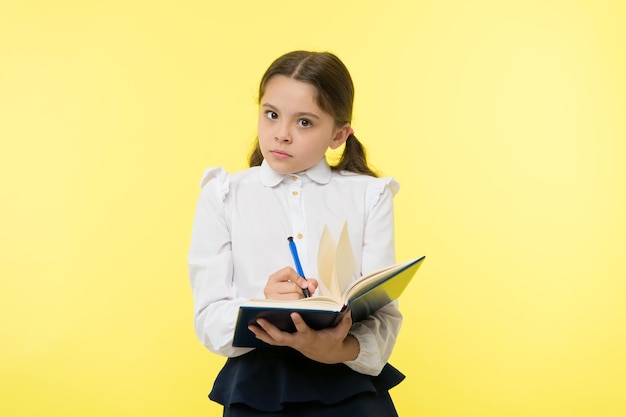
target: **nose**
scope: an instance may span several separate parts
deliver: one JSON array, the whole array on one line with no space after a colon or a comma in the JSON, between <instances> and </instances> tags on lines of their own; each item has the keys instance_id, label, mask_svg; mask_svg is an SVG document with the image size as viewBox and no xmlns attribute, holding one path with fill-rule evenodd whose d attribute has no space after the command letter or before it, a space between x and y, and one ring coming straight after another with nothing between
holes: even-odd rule
<instances>
[{"instance_id":1,"label":"nose","mask_svg":"<svg viewBox=\"0 0 626 417\"><path fill-rule=\"evenodd\" d=\"M286 123L282 123L277 129L275 132L275 140L282 142L289 143L292 141L291 134L289 129Z\"/></svg>"}]
</instances>

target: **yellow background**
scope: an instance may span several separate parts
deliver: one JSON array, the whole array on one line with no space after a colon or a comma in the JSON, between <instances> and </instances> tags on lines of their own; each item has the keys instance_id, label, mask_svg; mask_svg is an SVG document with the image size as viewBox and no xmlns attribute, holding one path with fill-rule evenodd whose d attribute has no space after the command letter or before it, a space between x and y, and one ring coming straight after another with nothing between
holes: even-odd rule
<instances>
[{"instance_id":1,"label":"yellow background","mask_svg":"<svg viewBox=\"0 0 626 417\"><path fill-rule=\"evenodd\" d=\"M221 409L205 397L223 360L204 349L193 335L191 298L185 259L202 168L221 165L232 171L242 169L256 129L256 88L261 74L276 56L293 49L331 50L349 66L358 90L353 126L366 145L374 167L403 183L396 200L398 260L425 254L428 260L400 302L406 321L391 361L408 376L392 393L402 416L626 416L626 268L623 261L626 244L626 11L623 1L484 0L474 1L207 1L51 1L5 0L0 3L0 309L2 329L0 348L0 414L4 416L218 416Z\"/></svg>"}]
</instances>

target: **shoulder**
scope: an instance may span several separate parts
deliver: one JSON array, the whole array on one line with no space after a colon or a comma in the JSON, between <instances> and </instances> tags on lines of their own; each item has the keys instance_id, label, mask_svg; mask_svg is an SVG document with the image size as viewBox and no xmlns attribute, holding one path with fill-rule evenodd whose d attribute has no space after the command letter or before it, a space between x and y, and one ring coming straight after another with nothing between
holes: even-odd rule
<instances>
[{"instance_id":1,"label":"shoulder","mask_svg":"<svg viewBox=\"0 0 626 417\"><path fill-rule=\"evenodd\" d=\"M355 173L348 171L333 171L332 177L334 181L340 182L350 183L354 185L359 184L367 189L381 193L387 190L394 196L399 191L400 185L393 177L385 177L379 178Z\"/></svg>"},{"instance_id":2,"label":"shoulder","mask_svg":"<svg viewBox=\"0 0 626 417\"><path fill-rule=\"evenodd\" d=\"M385 177L379 178L366 175L358 174L348 171L333 171L333 181L340 183L348 183L351 187L356 186L362 186L365 194L365 200L368 206L371 207L375 206L381 199L387 198L392 199L399 191L400 185L396 180L391 177Z\"/></svg>"},{"instance_id":3,"label":"shoulder","mask_svg":"<svg viewBox=\"0 0 626 417\"><path fill-rule=\"evenodd\" d=\"M228 173L223 167L212 167L204 170L200 183L203 193L215 193L219 199L223 200L229 192L232 184L254 180L258 178L258 167L254 167L235 173Z\"/></svg>"}]
</instances>

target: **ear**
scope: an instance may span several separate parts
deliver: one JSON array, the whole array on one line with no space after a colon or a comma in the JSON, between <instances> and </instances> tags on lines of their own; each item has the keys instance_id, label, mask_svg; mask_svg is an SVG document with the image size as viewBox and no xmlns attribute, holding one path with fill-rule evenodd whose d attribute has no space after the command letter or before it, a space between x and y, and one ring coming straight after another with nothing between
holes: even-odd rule
<instances>
[{"instance_id":1,"label":"ear","mask_svg":"<svg viewBox=\"0 0 626 417\"><path fill-rule=\"evenodd\" d=\"M330 149L336 149L346 142L351 128L350 124L346 123L346 124L336 130L335 134L329 145Z\"/></svg>"}]
</instances>

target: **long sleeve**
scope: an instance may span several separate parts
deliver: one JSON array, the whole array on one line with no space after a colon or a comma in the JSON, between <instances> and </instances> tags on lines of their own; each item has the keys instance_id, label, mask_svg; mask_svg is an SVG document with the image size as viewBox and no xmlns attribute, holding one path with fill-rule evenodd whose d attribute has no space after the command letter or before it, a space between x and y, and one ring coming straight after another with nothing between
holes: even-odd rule
<instances>
[{"instance_id":1,"label":"long sleeve","mask_svg":"<svg viewBox=\"0 0 626 417\"><path fill-rule=\"evenodd\" d=\"M379 179L374 187L368 191L368 199L367 204L371 205L366 221L364 233L362 261L362 272L366 274L372 271L395 263L394 229L393 218L393 196L397 186L391 179ZM348 367L358 372L371 375L378 375L390 357L402 323L402 316L397 307L396 300L361 322L354 323L350 332L358 341L360 346L360 352L356 360L345 362Z\"/></svg>"},{"instance_id":2,"label":"long sleeve","mask_svg":"<svg viewBox=\"0 0 626 417\"><path fill-rule=\"evenodd\" d=\"M252 350L247 348L232 348L232 341L238 308L246 299L237 297L237 292L233 280L233 261L230 234L224 211L223 201L228 191L228 176L222 169L208 169L205 174L201 191L195 214L188 260L190 280L194 299L194 325L196 333L201 342L212 352L226 356L237 356Z\"/></svg>"}]
</instances>

